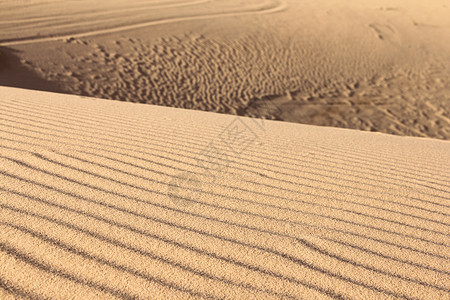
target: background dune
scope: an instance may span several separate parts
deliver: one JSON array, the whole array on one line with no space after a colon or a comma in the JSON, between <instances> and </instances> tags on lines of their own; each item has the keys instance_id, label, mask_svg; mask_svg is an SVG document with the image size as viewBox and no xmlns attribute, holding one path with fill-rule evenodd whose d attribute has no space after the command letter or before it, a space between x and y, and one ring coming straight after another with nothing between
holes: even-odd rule
<instances>
[{"instance_id":1,"label":"background dune","mask_svg":"<svg viewBox=\"0 0 450 300\"><path fill-rule=\"evenodd\" d=\"M450 144L446 141L389 135L256 119L162 107L0 87L0 298L5 299L179 299L198 298L221 299L445 299L450 296L449 251Z\"/></svg>"},{"instance_id":2,"label":"background dune","mask_svg":"<svg viewBox=\"0 0 450 300\"><path fill-rule=\"evenodd\" d=\"M253 1L198 0L180 1L81 1L57 1L1 1L0 6L0 45L14 50L18 63L12 63L9 71L0 72L0 85L29 87L18 76L12 84L8 74L13 71L31 73L51 83L54 91L111 99L211 111L318 125L341 127L394 134L449 139L450 135L450 64L450 8L446 0L418 1L397 0L391 1L322 0L314 1L281 0Z\"/></svg>"}]
</instances>

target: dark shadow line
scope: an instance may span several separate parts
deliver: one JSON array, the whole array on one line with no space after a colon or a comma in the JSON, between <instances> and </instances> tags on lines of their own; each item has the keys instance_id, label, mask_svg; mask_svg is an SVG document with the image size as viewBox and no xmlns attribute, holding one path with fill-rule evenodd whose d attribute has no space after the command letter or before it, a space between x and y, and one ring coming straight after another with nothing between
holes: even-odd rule
<instances>
[{"instance_id":1,"label":"dark shadow line","mask_svg":"<svg viewBox=\"0 0 450 300\"><path fill-rule=\"evenodd\" d=\"M79 125L79 122L79 120L73 120L78 123L76 124L71 123L58 120L44 119L48 121L53 121L71 126L80 126L91 129L96 129L94 128L96 127ZM415 182L414 183L409 181L403 180L404 181L408 183L417 184L425 187L431 189L443 192L449 193L449 191L443 190L440 189L435 187L424 184L420 182L419 183ZM123 128L120 129L123 131L127 132L131 132L134 134L126 133L122 133L123 135L133 137L144 138L144 139L149 137L144 137L137 135L133 132L130 130L123 130ZM318 175L322 177L328 177L333 179L337 179L334 177L329 175L316 173L316 172L307 171L305 172L310 173L314 175ZM192 140L199 140L197 136L192 137L193 136L189 136L191 137L190 141L190 144L193 144L201 146L203 145L196 143L192 143ZM363 184L379 188L381 188L381 187L375 184L364 182ZM433 197L437 197L446 199L450 200L450 198L448 197L436 195L432 195ZM260 161L256 161L249 158L244 159L250 161L254 162L261 163ZM114 135L108 134L108 136L115 138L118 136ZM296 176L291 174L287 173L282 173L289 176ZM354 182L360 184L362 183L361 182L350 180L352 182ZM279 166L273 163L269 165L271 165L277 167ZM31 119L30 119L22 118L33 122L35 122ZM354 187L350 186L346 186L354 189L359 189ZM52 125L52 123L44 122L45 124ZM293 168L286 167L287 169L294 170ZM253 152L260 153L262 152L260 152L253 150ZM87 119L92 123L94 122L90 119ZM259 156L253 155L253 156L261 158L261 156ZM277 161L272 158L268 159L270 160ZM316 179L311 179L311 180L315 181L319 181ZM159 132L158 130L154 130L155 133ZM70 127L65 127L64 125L64 128L70 129ZM346 173L342 173L341 171L341 174L349 175ZM327 182L321 181L318 182L326 183ZM432 182L430 183L437 184L439 183ZM262 158L267 160L267 158L262 157ZM33 111L31 111L31 113L36 113ZM250 152L250 149L246 149L246 151L249 150ZM376 169L372 169L372 170L377 171ZM130 140L126 138L125 138L125 140ZM140 142L144 143L146 142L142 141ZM385 173L385 170L383 170L383 173ZM388 194L392 196L392 194L388 193ZM429 194L427 193L423 193L427 195ZM267 164L266 160L264 163ZM301 167L302 165L297 164ZM102 124L103 123L97 122L98 123ZM315 169L319 170L320 169L314 168ZM415 177L413 179L417 180ZM20 113L23 115L23 112ZM28 112L30 112L29 109ZM104 130L103 127L102 130ZM95 126L97 125L92 125ZM356 177L358 176L353 176ZM438 184L441 185L443 184Z\"/></svg>"},{"instance_id":2,"label":"dark shadow line","mask_svg":"<svg viewBox=\"0 0 450 300\"><path fill-rule=\"evenodd\" d=\"M447 275L450 275L450 271L440 270L427 265L418 264L418 263L406 260L401 259L391 256L386 255L366 248L357 245L342 241L331 238L321 235L320 238L332 242L353 248L363 252L365 252L369 254L378 256L385 259L392 260L399 263L406 264L407 264L414 267L421 268L431 271Z\"/></svg>"},{"instance_id":3,"label":"dark shadow line","mask_svg":"<svg viewBox=\"0 0 450 300\"><path fill-rule=\"evenodd\" d=\"M9 283L4 279L0 277L0 289L2 289L6 291L6 292L15 296L31 300L51 300L52 298L45 297L40 295L33 294L19 287L13 285Z\"/></svg>"},{"instance_id":4,"label":"dark shadow line","mask_svg":"<svg viewBox=\"0 0 450 300\"><path fill-rule=\"evenodd\" d=\"M31 256L13 247L6 244L7 243L0 242L0 250L17 259L27 264L32 266L37 269L48 273L71 281L84 286L106 293L121 299L140 299L137 297L127 293L92 281L87 279L82 279L72 274L71 274L40 261L38 259Z\"/></svg>"},{"instance_id":5,"label":"dark shadow line","mask_svg":"<svg viewBox=\"0 0 450 300\"><path fill-rule=\"evenodd\" d=\"M387 276L392 277L431 288L450 293L450 289L425 282L415 279L404 276L375 268L344 257L337 255L326 250L322 249L310 242L305 239L296 238L296 241L300 243L306 247L328 257L333 258L341 262L349 264L353 266L363 268L367 270Z\"/></svg>"},{"instance_id":6,"label":"dark shadow line","mask_svg":"<svg viewBox=\"0 0 450 300\"><path fill-rule=\"evenodd\" d=\"M142 235L148 238L155 239L174 246L202 255L208 256L243 268L249 270L284 280L310 288L333 298L338 299L347 299L347 297L335 292L309 283L303 282L295 278L281 274L279 274L269 270L262 269L258 266L249 264L229 258L221 256L213 252L210 252L193 246L187 245L153 234L141 230L128 225L120 224L115 221L107 219L85 212L61 206L61 209L71 211L117 227ZM63 225L66 223L61 221L34 213L6 205L0 204L1 207L24 214L47 220L54 223ZM38 202L45 202L47 201L34 197L24 196ZM60 205L54 204L53 206L58 206Z\"/></svg>"},{"instance_id":7,"label":"dark shadow line","mask_svg":"<svg viewBox=\"0 0 450 300\"><path fill-rule=\"evenodd\" d=\"M21 60L22 55L18 54L24 51L4 45L0 45L0 86L5 87L21 88L22 89L58 92L62 92L62 90L55 81L50 81L31 68L25 65ZM8 98L3 93L1 101L2 105L7 103L5 98ZM2 34L4 29L3 25L1 30ZM6 1L0 1L1 3Z\"/></svg>"},{"instance_id":8,"label":"dark shadow line","mask_svg":"<svg viewBox=\"0 0 450 300\"><path fill-rule=\"evenodd\" d=\"M26 37L14 38L1 39L0 42L0 46L5 47L1 44L15 42L20 42L26 40L34 41L37 40L44 38L50 38L54 36L50 35L47 35L45 36L30 36Z\"/></svg>"},{"instance_id":9,"label":"dark shadow line","mask_svg":"<svg viewBox=\"0 0 450 300\"><path fill-rule=\"evenodd\" d=\"M115 123L121 123L129 126L129 123L124 123L122 119L109 115L99 114L99 112L88 109L81 110L77 109L78 113L79 112L85 113L90 111L95 113L97 119L101 119L109 121ZM32 103L33 106L32 109L35 109L36 106L40 107L48 111L48 110L44 108L46 106L53 110L56 105L49 106L42 104L36 105L36 103ZM149 120L139 119L134 120L138 120L139 124L145 123L146 124L154 126L154 123L147 122ZM60 107L59 109L63 111L68 115L72 115L73 109L69 112L64 108ZM424 164L423 168L429 168L429 160L425 161L420 161ZM364 151L365 154L373 154L373 152ZM225 127L219 127L218 130L223 131ZM355 148L347 148L354 152L355 152ZM397 163L399 159L404 157L396 157L396 161ZM217 131L214 131L214 135L217 136ZM428 169L431 171L437 171L433 169ZM105 118L98 118L99 115ZM21 100L24 102L29 102L26 100ZM178 127L180 130L184 128ZM283 141L285 139L277 139ZM203 131L206 128L202 127ZM196 128L200 128L197 125ZM25 107L26 105L21 104ZM77 113L77 118L79 115ZM379 161L377 157L377 162ZM104 124L99 122L97 123ZM88 119L92 121L94 120ZM207 130L211 132L213 131Z\"/></svg>"},{"instance_id":10,"label":"dark shadow line","mask_svg":"<svg viewBox=\"0 0 450 300\"><path fill-rule=\"evenodd\" d=\"M182 263L176 262L164 257L156 255L144 250L139 249L121 242L117 240L106 237L75 225L51 218L48 218L41 215L31 213L23 210L17 209L13 210L11 206L6 209L8 209L42 219L90 236L96 239L110 244L114 246L128 250L151 259L156 260L180 269L199 276L226 284L251 290L261 293L265 293L291 299L297 299L294 296L266 289L262 289L251 285L252 284L237 283L228 279L218 277L204 271L198 270L189 266L183 265ZM11 223L0 223L29 233L34 237L52 244L53 245L89 259L89 254L83 250L76 249L71 246L50 237L44 234L33 231L27 228L15 225ZM153 282L155 281L153 276L149 276L138 271L132 270L126 270L119 266L118 270L126 272ZM63 210L69 211L89 217L88 215L80 213L83 211L73 210L69 208L61 205L54 204L53 206ZM19 193L11 192L34 201L40 202L44 200L25 195ZM209 296L192 291L192 293L199 296L208 298ZM107 262L104 264L116 264L113 262ZM161 283L161 285L167 286L167 283ZM172 288L170 282L168 287ZM161 282L156 278L157 283ZM99 259L98 262L102 263Z\"/></svg>"},{"instance_id":11,"label":"dark shadow line","mask_svg":"<svg viewBox=\"0 0 450 300\"><path fill-rule=\"evenodd\" d=\"M167 282L166 280L152 276L124 265L119 264L89 253L81 249L77 249L58 240L51 238L46 235L21 226L9 223L0 222L0 225L2 225L10 227L28 234L35 238L50 244L67 252L72 253L81 257L112 268L118 271L124 272L143 279L150 282L157 283L161 285L190 295L191 296L196 296L207 299L214 299L219 300L221 298L199 292L186 288L181 287L173 283Z\"/></svg>"}]
</instances>

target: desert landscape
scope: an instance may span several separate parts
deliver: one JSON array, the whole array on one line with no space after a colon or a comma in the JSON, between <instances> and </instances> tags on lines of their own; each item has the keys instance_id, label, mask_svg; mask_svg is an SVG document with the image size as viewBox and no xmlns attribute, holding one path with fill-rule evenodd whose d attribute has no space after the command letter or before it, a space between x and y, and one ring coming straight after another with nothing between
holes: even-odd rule
<instances>
[{"instance_id":1,"label":"desert landscape","mask_svg":"<svg viewBox=\"0 0 450 300\"><path fill-rule=\"evenodd\" d=\"M264 299L446 299L450 294L449 254L450 144L445 141L279 122L165 107L87 98L1 87L0 167L0 298L6 299Z\"/></svg>"},{"instance_id":2,"label":"desert landscape","mask_svg":"<svg viewBox=\"0 0 450 300\"><path fill-rule=\"evenodd\" d=\"M449 87L450 69L450 7L445 0L435 0L426 2L401 0L389 1L324 0L312 1L285 0L249 1L210 0L174 1L85 1L1 1L0 6L0 50L10 66L8 72L0 72L0 85L60 92L109 99L202 110L317 125L340 127L402 135L450 139Z\"/></svg>"},{"instance_id":3,"label":"desert landscape","mask_svg":"<svg viewBox=\"0 0 450 300\"><path fill-rule=\"evenodd\" d=\"M133 0L90 1L84 0L0 0L0 299L368 299L450 299L450 12L448 1L364 0Z\"/></svg>"}]
</instances>

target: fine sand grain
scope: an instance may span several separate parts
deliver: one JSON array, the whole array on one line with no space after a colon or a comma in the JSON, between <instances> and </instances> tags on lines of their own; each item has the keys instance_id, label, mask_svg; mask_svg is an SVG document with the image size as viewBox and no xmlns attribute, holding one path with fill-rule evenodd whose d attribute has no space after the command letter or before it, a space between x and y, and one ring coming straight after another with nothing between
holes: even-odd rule
<instances>
[{"instance_id":1,"label":"fine sand grain","mask_svg":"<svg viewBox=\"0 0 450 300\"><path fill-rule=\"evenodd\" d=\"M450 142L271 121L158 106L126 103L12 88L0 87L0 299L180 299L199 298L222 299L448 299L450 295L450 204Z\"/></svg>"},{"instance_id":2,"label":"fine sand grain","mask_svg":"<svg viewBox=\"0 0 450 300\"><path fill-rule=\"evenodd\" d=\"M214 0L68 1L50 0L14 1L0 1L0 50L8 53L10 68L0 72L0 85L50 90L93 97L185 108L319 125L340 127L402 135L450 139L450 6L447 0L414 1L408 0L318 0L314 1L292 0ZM47 83L32 84L38 79Z\"/></svg>"}]
</instances>

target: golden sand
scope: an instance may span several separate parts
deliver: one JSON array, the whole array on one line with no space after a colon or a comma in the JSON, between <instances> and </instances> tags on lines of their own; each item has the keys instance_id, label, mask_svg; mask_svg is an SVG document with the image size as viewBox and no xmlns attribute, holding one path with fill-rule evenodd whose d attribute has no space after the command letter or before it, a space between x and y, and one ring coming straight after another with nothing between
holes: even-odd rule
<instances>
[{"instance_id":1,"label":"golden sand","mask_svg":"<svg viewBox=\"0 0 450 300\"><path fill-rule=\"evenodd\" d=\"M450 142L253 119L212 113L79 97L0 87L0 299L179 299L198 298L227 299L446 299L450 296L449 257Z\"/></svg>"},{"instance_id":2,"label":"golden sand","mask_svg":"<svg viewBox=\"0 0 450 300\"><path fill-rule=\"evenodd\" d=\"M0 1L0 85L59 92L101 98L266 118L306 124L347 128L401 135L450 139L450 5L447 0L309 0L96 0L61 1L57 0ZM2 65L2 55L8 65L6 70Z\"/></svg>"}]
</instances>

